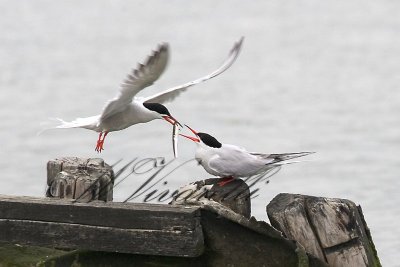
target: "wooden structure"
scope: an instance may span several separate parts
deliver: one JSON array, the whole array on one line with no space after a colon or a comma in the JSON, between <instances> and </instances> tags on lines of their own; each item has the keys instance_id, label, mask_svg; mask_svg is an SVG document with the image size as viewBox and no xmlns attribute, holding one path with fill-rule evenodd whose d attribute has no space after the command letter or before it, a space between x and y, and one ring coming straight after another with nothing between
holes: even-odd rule
<instances>
[{"instance_id":1,"label":"wooden structure","mask_svg":"<svg viewBox=\"0 0 400 267\"><path fill-rule=\"evenodd\" d=\"M165 205L111 202L114 177L112 168L99 159L61 158L48 162L47 198L0 196L0 266L113 266L193 266L259 266L272 267L285 266L308 267L331 266L379 266L379 261L360 209L356 214L351 203L344 201L345 205L332 206L333 200L313 199L304 196L281 194L268 205L268 214L272 223L279 231L263 221L258 221L251 217L250 192L248 187L242 180L236 180L223 187L217 186L218 179L209 179L182 187L170 205ZM355 250L362 257L353 257ZM32 255L29 259L21 256ZM7 255L20 255L11 258Z\"/></svg>"},{"instance_id":2,"label":"wooden structure","mask_svg":"<svg viewBox=\"0 0 400 267\"><path fill-rule=\"evenodd\" d=\"M254 264L254 266L326 266L288 240L282 237L280 233L264 222L258 222L254 218L249 220L216 202L210 202L205 206L192 206L99 202L82 203L64 200L0 196L0 242L34 246L103 251L103 256L110 257L106 252L130 253L134 255L153 255L152 262L162 263L170 256L180 257L181 266L186 266L189 262L195 266L247 266ZM121 266L117 256L112 266ZM52 259L53 263L66 258L68 253L59 259ZM133 255L131 259L132 266L138 262ZM98 254L94 253L93 260L101 258ZM304 259L307 264L299 265ZM75 260L73 256L70 260L71 264Z\"/></svg>"},{"instance_id":3,"label":"wooden structure","mask_svg":"<svg viewBox=\"0 0 400 267\"><path fill-rule=\"evenodd\" d=\"M370 233L363 216L360 206L357 206L351 201L343 199L336 199L290 194L279 194L268 204L267 209L268 216L272 225L279 230L283 232L285 236L300 243L305 249L309 253L335 267L354 266L380 266L379 260Z\"/></svg>"}]
</instances>

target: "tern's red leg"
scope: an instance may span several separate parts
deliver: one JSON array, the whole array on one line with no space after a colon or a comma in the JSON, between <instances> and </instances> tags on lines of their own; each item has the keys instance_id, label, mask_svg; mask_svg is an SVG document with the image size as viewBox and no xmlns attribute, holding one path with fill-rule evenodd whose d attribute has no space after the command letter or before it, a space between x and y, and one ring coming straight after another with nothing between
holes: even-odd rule
<instances>
[{"instance_id":1,"label":"tern's red leg","mask_svg":"<svg viewBox=\"0 0 400 267\"><path fill-rule=\"evenodd\" d=\"M223 186L233 181L234 179L235 181L234 177L230 176L222 178L221 177L221 181L217 183L219 184L218 185L222 187Z\"/></svg>"},{"instance_id":2,"label":"tern's red leg","mask_svg":"<svg viewBox=\"0 0 400 267\"><path fill-rule=\"evenodd\" d=\"M104 135L102 139L101 138L103 133L101 132L99 135L99 140L98 138L97 144L95 150L96 151L99 153L101 153L102 150L104 150L103 146L106 135L107 137L108 132L104 132Z\"/></svg>"},{"instance_id":3,"label":"tern's red leg","mask_svg":"<svg viewBox=\"0 0 400 267\"><path fill-rule=\"evenodd\" d=\"M101 138L103 134L104 133L100 132L99 135L96 146L95 151L100 152L102 151L100 149L101 145Z\"/></svg>"}]
</instances>

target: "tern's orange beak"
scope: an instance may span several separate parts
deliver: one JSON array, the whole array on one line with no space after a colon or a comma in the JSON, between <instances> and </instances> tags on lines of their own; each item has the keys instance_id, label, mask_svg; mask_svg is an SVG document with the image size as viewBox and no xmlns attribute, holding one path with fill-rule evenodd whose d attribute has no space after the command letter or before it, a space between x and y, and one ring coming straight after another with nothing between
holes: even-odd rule
<instances>
[{"instance_id":1,"label":"tern's orange beak","mask_svg":"<svg viewBox=\"0 0 400 267\"><path fill-rule=\"evenodd\" d=\"M164 120L165 120L171 124L173 125L177 124L182 127L182 126L174 117L166 115L165 115L163 116L162 116Z\"/></svg>"},{"instance_id":2,"label":"tern's orange beak","mask_svg":"<svg viewBox=\"0 0 400 267\"><path fill-rule=\"evenodd\" d=\"M178 134L193 141L197 143L201 142L200 141L200 139L196 137L193 137L182 134ZM191 128L187 125L185 123L185 125L191 132L197 136L198 136L197 132Z\"/></svg>"}]
</instances>

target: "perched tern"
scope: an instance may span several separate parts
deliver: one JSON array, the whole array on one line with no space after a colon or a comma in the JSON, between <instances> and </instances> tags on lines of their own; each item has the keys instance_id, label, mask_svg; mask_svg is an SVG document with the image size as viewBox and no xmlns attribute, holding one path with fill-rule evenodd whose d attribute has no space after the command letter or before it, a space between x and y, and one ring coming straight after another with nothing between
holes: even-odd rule
<instances>
[{"instance_id":1,"label":"perched tern","mask_svg":"<svg viewBox=\"0 0 400 267\"><path fill-rule=\"evenodd\" d=\"M224 178L218 184L222 186L238 178L247 177L261 173L275 167L289 163L288 160L308 155L315 152L300 152L294 153L272 154L253 153L247 151L243 148L233 145L220 143L216 138L206 133L198 132L186 125L196 137L180 134L180 135L193 141L198 145L195 154L195 158L199 164L201 164L208 173Z\"/></svg>"},{"instance_id":2,"label":"perched tern","mask_svg":"<svg viewBox=\"0 0 400 267\"><path fill-rule=\"evenodd\" d=\"M100 115L83 118L78 118L70 122L67 122L61 119L57 119L61 124L54 128L83 128L95 131L99 133L95 151L102 152L105 138L109 132L122 130L135 124L148 122L157 119L163 119L175 126L180 123L170 114L170 112L162 103L174 100L178 95L194 85L205 81L217 76L227 70L235 61L240 51L243 40L243 36L240 40L235 43L228 56L220 67L210 74L195 80L166 90L148 97L138 97L135 95L145 88L153 84L161 75L166 68L169 56L169 47L167 43L160 44L154 52L147 58L143 64L138 64L137 68L131 71L121 85L120 91L116 97L108 102ZM176 149L176 143L174 143L174 152ZM173 137L173 143L177 138Z\"/></svg>"}]
</instances>

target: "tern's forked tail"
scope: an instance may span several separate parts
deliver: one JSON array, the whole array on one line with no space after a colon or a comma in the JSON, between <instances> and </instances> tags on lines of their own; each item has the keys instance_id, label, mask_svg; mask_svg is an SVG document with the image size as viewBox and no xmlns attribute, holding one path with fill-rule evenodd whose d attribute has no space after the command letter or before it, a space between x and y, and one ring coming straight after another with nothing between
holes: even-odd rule
<instances>
[{"instance_id":1,"label":"tern's forked tail","mask_svg":"<svg viewBox=\"0 0 400 267\"><path fill-rule=\"evenodd\" d=\"M293 153L289 153L275 154L271 154L270 157L271 158L275 159L276 162L280 162L289 160L297 158L302 157L315 153L316 152L297 152Z\"/></svg>"},{"instance_id":2,"label":"tern's forked tail","mask_svg":"<svg viewBox=\"0 0 400 267\"><path fill-rule=\"evenodd\" d=\"M69 128L83 128L92 130L96 130L98 122L99 116L91 116L93 117L79 118L78 118L70 122L67 122L59 118L56 118L57 121L61 123L61 124L55 127L56 128L60 129Z\"/></svg>"},{"instance_id":3,"label":"tern's forked tail","mask_svg":"<svg viewBox=\"0 0 400 267\"><path fill-rule=\"evenodd\" d=\"M267 161L266 165L283 165L301 162L299 161L289 161L296 158L307 156L316 152L294 152L296 153L291 153L271 154L251 153L251 154L259 157Z\"/></svg>"},{"instance_id":4,"label":"tern's forked tail","mask_svg":"<svg viewBox=\"0 0 400 267\"><path fill-rule=\"evenodd\" d=\"M58 123L59 124L55 126L51 126L44 129L37 133L37 135L39 135L45 131L53 129L58 129L79 128L83 128L97 131L96 130L99 116L91 116L93 117L82 118L78 118L70 122L64 121L63 119L57 118L49 118L49 120L54 121Z\"/></svg>"}]
</instances>

